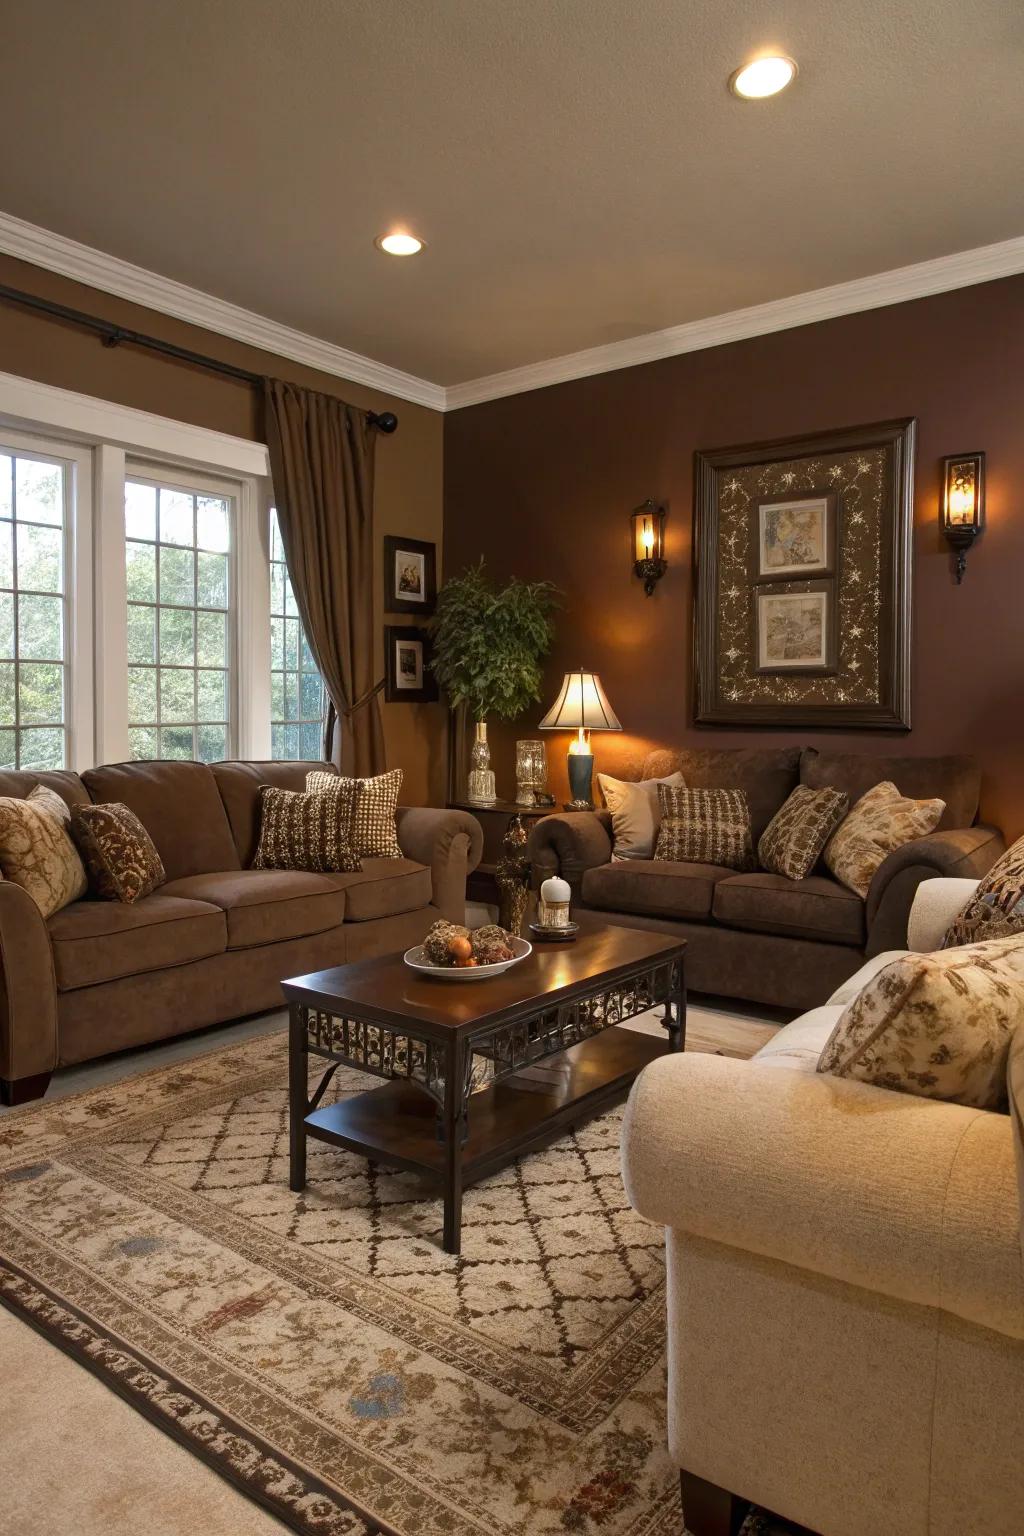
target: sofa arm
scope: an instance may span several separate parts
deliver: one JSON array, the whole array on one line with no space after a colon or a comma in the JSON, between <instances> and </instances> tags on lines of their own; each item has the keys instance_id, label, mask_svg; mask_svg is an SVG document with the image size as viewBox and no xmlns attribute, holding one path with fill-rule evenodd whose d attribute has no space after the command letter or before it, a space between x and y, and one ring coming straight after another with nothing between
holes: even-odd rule
<instances>
[{"instance_id":1,"label":"sofa arm","mask_svg":"<svg viewBox=\"0 0 1024 1536\"><path fill-rule=\"evenodd\" d=\"M22 887L10 881L0 879L0 1079L10 1082L49 1073L57 1064L57 998L52 949L46 925L34 901Z\"/></svg>"},{"instance_id":2,"label":"sofa arm","mask_svg":"<svg viewBox=\"0 0 1024 1536\"><path fill-rule=\"evenodd\" d=\"M432 879L432 903L450 922L465 923L466 877L480 864L483 848L483 834L480 824L475 817L464 811L417 807L398 807L396 819L399 846L406 857L430 867Z\"/></svg>"},{"instance_id":3,"label":"sofa arm","mask_svg":"<svg viewBox=\"0 0 1024 1536\"><path fill-rule=\"evenodd\" d=\"M529 833L528 848L535 888L550 875L561 874L577 891L586 869L602 866L612 858L612 839L608 812L581 812L545 816L534 823Z\"/></svg>"},{"instance_id":4,"label":"sofa arm","mask_svg":"<svg viewBox=\"0 0 1024 1536\"><path fill-rule=\"evenodd\" d=\"M970 828L937 832L906 843L889 854L874 875L866 900L867 941L866 952L869 957L884 951L906 948L910 909L920 882L934 877L981 878L1006 849L1002 834L995 828L979 825Z\"/></svg>"},{"instance_id":5,"label":"sofa arm","mask_svg":"<svg viewBox=\"0 0 1024 1536\"><path fill-rule=\"evenodd\" d=\"M641 1214L658 1223L901 1300L934 1306L1017 1338L1024 1338L1024 1284L1012 1125L1006 1115L914 1097L823 1074L773 1070L768 1064L695 1053L666 1057L644 1069L630 1095L623 1132L623 1169L629 1200Z\"/></svg>"}]
</instances>

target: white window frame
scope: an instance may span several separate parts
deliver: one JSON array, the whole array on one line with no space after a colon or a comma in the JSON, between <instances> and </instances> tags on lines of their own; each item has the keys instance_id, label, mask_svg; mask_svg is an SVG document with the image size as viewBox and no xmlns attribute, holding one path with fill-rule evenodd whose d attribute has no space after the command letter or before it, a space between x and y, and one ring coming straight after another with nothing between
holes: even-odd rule
<instances>
[{"instance_id":1,"label":"white window frame","mask_svg":"<svg viewBox=\"0 0 1024 1536\"><path fill-rule=\"evenodd\" d=\"M63 580L65 607L64 653L64 696L65 766L76 771L95 762L94 713L92 651L93 613L93 590L90 554L93 533L92 498L93 461L90 449L74 444L10 429L0 417L0 450L11 449L15 454L64 465L64 567Z\"/></svg>"},{"instance_id":2,"label":"white window frame","mask_svg":"<svg viewBox=\"0 0 1024 1536\"><path fill-rule=\"evenodd\" d=\"M235 615L232 630L232 686L234 690L234 749L241 758L269 759L271 750L269 509L273 499L266 445L0 372L0 436L16 447L15 434L33 445L25 450L72 464L74 493L65 544L69 568L68 587L67 692L68 766L76 769L129 759L124 485L134 472L141 478L185 476L189 484L203 478L221 494L226 483L235 499L236 546L232 558Z\"/></svg>"}]
</instances>

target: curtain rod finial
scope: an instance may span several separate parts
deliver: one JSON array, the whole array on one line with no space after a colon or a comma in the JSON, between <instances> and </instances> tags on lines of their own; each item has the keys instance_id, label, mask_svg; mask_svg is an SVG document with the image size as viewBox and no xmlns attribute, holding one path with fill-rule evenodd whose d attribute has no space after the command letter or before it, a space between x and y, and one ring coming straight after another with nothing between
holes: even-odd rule
<instances>
[{"instance_id":1,"label":"curtain rod finial","mask_svg":"<svg viewBox=\"0 0 1024 1536\"><path fill-rule=\"evenodd\" d=\"M369 424L385 435L390 435L396 431L398 424L398 417L392 412L386 411L381 413L369 412L367 418Z\"/></svg>"}]
</instances>

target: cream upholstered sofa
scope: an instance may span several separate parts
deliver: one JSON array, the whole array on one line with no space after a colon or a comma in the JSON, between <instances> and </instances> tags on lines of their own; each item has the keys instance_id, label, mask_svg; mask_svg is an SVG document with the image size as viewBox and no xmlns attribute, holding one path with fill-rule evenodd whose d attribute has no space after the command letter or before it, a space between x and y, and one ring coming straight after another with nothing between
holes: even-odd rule
<instances>
[{"instance_id":1,"label":"cream upholstered sofa","mask_svg":"<svg viewBox=\"0 0 1024 1536\"><path fill-rule=\"evenodd\" d=\"M643 1071L630 1096L624 1134L624 1172L630 1199L642 1215L667 1226L670 1447L681 1468L686 1527L696 1536L733 1532L750 1501L825 1536L1012 1536L1024 1530L1024 1130L1024 1030L1014 1040L1009 1070L1010 1116L927 1100L815 1073L817 1057L844 1005L896 952L875 956L824 1005L793 1021L750 1061L694 1053L663 1058ZM934 879L920 887L910 916L910 948L931 951L974 887L974 881Z\"/></svg>"}]
</instances>

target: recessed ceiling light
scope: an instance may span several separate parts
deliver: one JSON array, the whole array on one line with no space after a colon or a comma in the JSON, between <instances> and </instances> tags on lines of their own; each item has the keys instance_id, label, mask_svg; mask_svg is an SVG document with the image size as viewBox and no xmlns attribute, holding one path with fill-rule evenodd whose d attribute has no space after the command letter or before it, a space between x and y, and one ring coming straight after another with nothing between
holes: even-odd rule
<instances>
[{"instance_id":1,"label":"recessed ceiling light","mask_svg":"<svg viewBox=\"0 0 1024 1536\"><path fill-rule=\"evenodd\" d=\"M772 96L780 92L790 84L797 72L797 66L794 60L786 56L779 55L760 58L737 70L730 78L729 85L733 93L744 99L759 99Z\"/></svg>"},{"instance_id":2,"label":"recessed ceiling light","mask_svg":"<svg viewBox=\"0 0 1024 1536\"><path fill-rule=\"evenodd\" d=\"M417 254L424 247L424 242L412 235L405 232L394 232L379 237L374 241L378 248L387 253L396 256L409 256Z\"/></svg>"}]
</instances>

